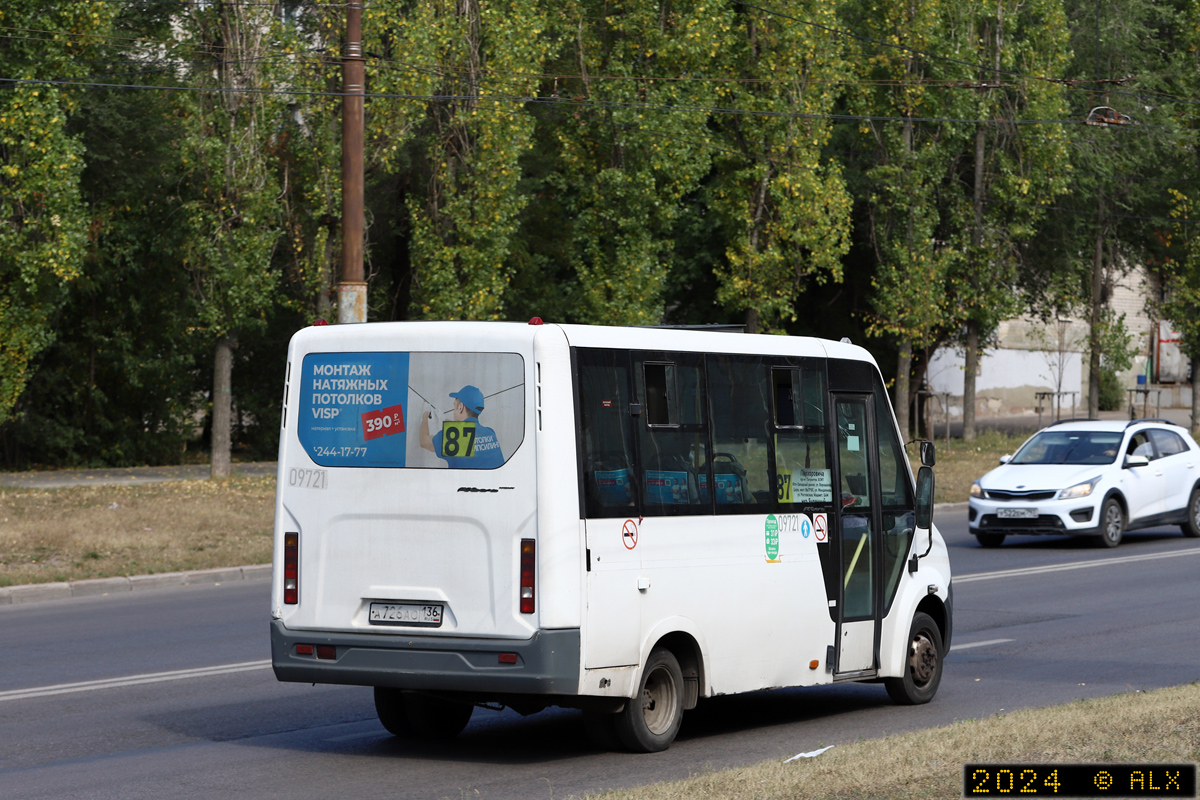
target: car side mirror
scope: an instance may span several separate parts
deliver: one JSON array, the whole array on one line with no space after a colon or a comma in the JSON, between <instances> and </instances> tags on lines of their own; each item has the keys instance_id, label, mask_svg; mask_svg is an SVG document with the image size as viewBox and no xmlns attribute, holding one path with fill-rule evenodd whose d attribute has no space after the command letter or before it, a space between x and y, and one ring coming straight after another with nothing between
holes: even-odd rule
<instances>
[{"instance_id":1,"label":"car side mirror","mask_svg":"<svg viewBox=\"0 0 1200 800\"><path fill-rule=\"evenodd\" d=\"M1143 467L1148 465L1149 461L1148 457L1140 455L1127 455L1122 466L1126 468Z\"/></svg>"},{"instance_id":2,"label":"car side mirror","mask_svg":"<svg viewBox=\"0 0 1200 800\"><path fill-rule=\"evenodd\" d=\"M1007 454L999 457L999 464L1007 464L1012 460L1013 456Z\"/></svg>"}]
</instances>

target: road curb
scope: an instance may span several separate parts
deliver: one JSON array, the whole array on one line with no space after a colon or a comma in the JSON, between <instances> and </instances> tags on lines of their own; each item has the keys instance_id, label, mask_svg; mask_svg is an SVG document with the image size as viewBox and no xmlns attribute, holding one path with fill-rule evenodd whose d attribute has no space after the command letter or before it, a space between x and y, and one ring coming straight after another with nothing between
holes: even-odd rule
<instances>
[{"instance_id":1,"label":"road curb","mask_svg":"<svg viewBox=\"0 0 1200 800\"><path fill-rule=\"evenodd\" d=\"M0 606L31 603L76 597L93 597L126 592L144 591L185 585L225 583L246 580L265 580L271 577L271 564L265 564L138 576L106 578L0 587Z\"/></svg>"}]
</instances>

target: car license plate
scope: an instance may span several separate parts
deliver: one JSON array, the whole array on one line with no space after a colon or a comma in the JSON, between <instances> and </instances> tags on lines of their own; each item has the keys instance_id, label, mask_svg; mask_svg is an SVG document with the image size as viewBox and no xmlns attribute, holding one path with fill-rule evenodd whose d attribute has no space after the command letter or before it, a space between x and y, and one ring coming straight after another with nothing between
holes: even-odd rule
<instances>
[{"instance_id":1,"label":"car license plate","mask_svg":"<svg viewBox=\"0 0 1200 800\"><path fill-rule=\"evenodd\" d=\"M443 605L434 603L395 603L371 602L369 609L369 623L375 625L410 626L440 627L443 619Z\"/></svg>"},{"instance_id":2,"label":"car license plate","mask_svg":"<svg viewBox=\"0 0 1200 800\"><path fill-rule=\"evenodd\" d=\"M1034 508L1002 508L997 510L997 517L1004 519L1033 519L1038 517L1038 511Z\"/></svg>"}]
</instances>

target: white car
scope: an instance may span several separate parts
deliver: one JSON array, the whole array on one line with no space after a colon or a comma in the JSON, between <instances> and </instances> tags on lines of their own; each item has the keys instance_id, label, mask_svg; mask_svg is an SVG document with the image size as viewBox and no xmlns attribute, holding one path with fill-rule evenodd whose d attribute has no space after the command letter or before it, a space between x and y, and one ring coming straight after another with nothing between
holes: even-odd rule
<instances>
[{"instance_id":1,"label":"white car","mask_svg":"<svg viewBox=\"0 0 1200 800\"><path fill-rule=\"evenodd\" d=\"M1030 437L1014 455L1001 457L1001 465L972 484L969 501L969 529L983 547L999 547L1008 534L1067 534L1095 536L1103 546L1116 547L1127 530L1177 523L1187 537L1200 537L1200 447L1186 429L1161 418L1128 421L1073 420L1052 424Z\"/></svg>"}]
</instances>

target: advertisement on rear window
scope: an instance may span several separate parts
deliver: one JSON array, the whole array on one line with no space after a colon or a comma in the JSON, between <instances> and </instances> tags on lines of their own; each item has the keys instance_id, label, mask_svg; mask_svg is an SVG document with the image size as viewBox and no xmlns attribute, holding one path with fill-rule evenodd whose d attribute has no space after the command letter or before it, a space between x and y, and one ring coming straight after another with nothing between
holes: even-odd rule
<instances>
[{"instance_id":1,"label":"advertisement on rear window","mask_svg":"<svg viewBox=\"0 0 1200 800\"><path fill-rule=\"evenodd\" d=\"M520 355L496 353L315 353L305 356L302 367L299 432L300 443L312 460L321 466L493 469L503 465L522 442L524 421L524 363Z\"/></svg>"}]
</instances>

